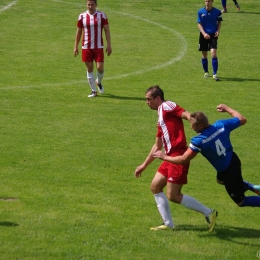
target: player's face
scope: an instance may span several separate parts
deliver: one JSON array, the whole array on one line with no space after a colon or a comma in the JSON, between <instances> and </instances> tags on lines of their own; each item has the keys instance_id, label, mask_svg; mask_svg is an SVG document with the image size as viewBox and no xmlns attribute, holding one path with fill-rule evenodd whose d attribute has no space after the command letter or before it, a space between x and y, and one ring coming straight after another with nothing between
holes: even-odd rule
<instances>
[{"instance_id":1,"label":"player's face","mask_svg":"<svg viewBox=\"0 0 260 260\"><path fill-rule=\"evenodd\" d=\"M149 92L145 94L146 102L146 103L151 109L156 110L158 109L158 98L156 97L157 98L152 97L151 93Z\"/></svg>"},{"instance_id":2,"label":"player's face","mask_svg":"<svg viewBox=\"0 0 260 260\"><path fill-rule=\"evenodd\" d=\"M208 7L212 7L213 1L214 0L205 0L205 6Z\"/></svg>"},{"instance_id":3,"label":"player's face","mask_svg":"<svg viewBox=\"0 0 260 260\"><path fill-rule=\"evenodd\" d=\"M95 2L95 1L88 0L86 6L87 4L87 7L89 11L91 14L95 12L96 10L96 6L97 6Z\"/></svg>"}]
</instances>

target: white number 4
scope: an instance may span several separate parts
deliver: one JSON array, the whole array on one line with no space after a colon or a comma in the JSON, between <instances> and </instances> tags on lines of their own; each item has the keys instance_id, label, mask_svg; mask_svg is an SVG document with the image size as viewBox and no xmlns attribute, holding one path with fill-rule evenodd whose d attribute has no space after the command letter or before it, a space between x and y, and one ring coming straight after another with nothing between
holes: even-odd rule
<instances>
[{"instance_id":1,"label":"white number 4","mask_svg":"<svg viewBox=\"0 0 260 260\"><path fill-rule=\"evenodd\" d=\"M215 142L217 153L220 157L222 155L226 156L226 152L225 154L226 150L225 148L219 139L218 138Z\"/></svg>"}]
</instances>

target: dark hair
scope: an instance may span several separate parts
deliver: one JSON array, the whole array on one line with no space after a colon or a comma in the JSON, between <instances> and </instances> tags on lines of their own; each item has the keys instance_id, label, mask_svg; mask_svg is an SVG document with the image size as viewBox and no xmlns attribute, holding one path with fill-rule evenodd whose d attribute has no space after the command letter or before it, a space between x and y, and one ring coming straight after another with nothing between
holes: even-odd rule
<instances>
[{"instance_id":1,"label":"dark hair","mask_svg":"<svg viewBox=\"0 0 260 260\"><path fill-rule=\"evenodd\" d=\"M91 1L95 2L96 6L97 4L97 0L86 0L86 2Z\"/></svg>"},{"instance_id":2,"label":"dark hair","mask_svg":"<svg viewBox=\"0 0 260 260\"><path fill-rule=\"evenodd\" d=\"M209 122L207 117L203 112L199 111L197 112L195 112L190 115L190 117L194 119L195 122L193 122L197 125L203 125L205 127L209 125Z\"/></svg>"},{"instance_id":3,"label":"dark hair","mask_svg":"<svg viewBox=\"0 0 260 260\"><path fill-rule=\"evenodd\" d=\"M157 85L153 86L152 86L147 89L145 93L146 95L149 91L150 92L152 97L155 98L158 96L160 97L163 102L164 100L164 93L162 89Z\"/></svg>"}]
</instances>

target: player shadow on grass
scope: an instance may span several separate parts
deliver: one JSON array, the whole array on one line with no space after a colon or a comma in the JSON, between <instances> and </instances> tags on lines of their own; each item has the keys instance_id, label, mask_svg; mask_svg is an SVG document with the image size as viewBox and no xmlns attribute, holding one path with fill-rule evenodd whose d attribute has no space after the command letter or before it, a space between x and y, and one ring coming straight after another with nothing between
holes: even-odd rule
<instances>
[{"instance_id":1,"label":"player shadow on grass","mask_svg":"<svg viewBox=\"0 0 260 260\"><path fill-rule=\"evenodd\" d=\"M221 81L233 81L240 82L244 82L248 81L249 82L251 81L256 82L260 81L260 77L259 79L254 78L256 79L252 78L246 78L230 77L221 77Z\"/></svg>"},{"instance_id":2,"label":"player shadow on grass","mask_svg":"<svg viewBox=\"0 0 260 260\"><path fill-rule=\"evenodd\" d=\"M5 222L0 222L0 226L12 227L16 227L20 225L18 224L13 222L3 221Z\"/></svg>"},{"instance_id":3,"label":"player shadow on grass","mask_svg":"<svg viewBox=\"0 0 260 260\"><path fill-rule=\"evenodd\" d=\"M241 10L239 12L235 11L229 12L231 13L244 14L255 14L259 15L260 13L260 12L249 12Z\"/></svg>"},{"instance_id":4,"label":"player shadow on grass","mask_svg":"<svg viewBox=\"0 0 260 260\"><path fill-rule=\"evenodd\" d=\"M178 225L176 231L196 231L200 232L198 236L200 237L211 236L217 237L218 239L235 243L245 245L249 245L259 247L259 242L253 243L251 241L248 243L240 241L236 241L236 239L252 239L254 238L259 239L260 235L260 230L248 228L241 227L227 226L222 226L224 225L219 226L217 225L212 233L208 233L207 230L207 226L203 225L198 226L188 225Z\"/></svg>"},{"instance_id":5,"label":"player shadow on grass","mask_svg":"<svg viewBox=\"0 0 260 260\"><path fill-rule=\"evenodd\" d=\"M110 94L105 94L101 95L98 95L99 99L100 97L104 98L108 98L125 100L134 100L141 101L145 102L145 98L143 97L135 97L125 96L121 96Z\"/></svg>"}]
</instances>

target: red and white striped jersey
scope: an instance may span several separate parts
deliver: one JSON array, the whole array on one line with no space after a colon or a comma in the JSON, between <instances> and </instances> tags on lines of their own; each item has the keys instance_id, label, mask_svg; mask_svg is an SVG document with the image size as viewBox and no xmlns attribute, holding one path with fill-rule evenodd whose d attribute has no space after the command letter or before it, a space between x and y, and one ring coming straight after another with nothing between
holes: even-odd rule
<instances>
[{"instance_id":1,"label":"red and white striped jersey","mask_svg":"<svg viewBox=\"0 0 260 260\"><path fill-rule=\"evenodd\" d=\"M78 27L83 29L82 45L82 49L94 49L103 48L103 41L102 34L103 26L108 24L108 20L107 16L103 12L96 10L96 12L92 15L89 14L87 10L86 12L80 14L78 19L77 26Z\"/></svg>"},{"instance_id":2,"label":"red and white striped jersey","mask_svg":"<svg viewBox=\"0 0 260 260\"><path fill-rule=\"evenodd\" d=\"M172 101L164 101L158 109L158 128L156 136L161 138L163 143L164 149L166 154L169 155L173 153L177 150L186 149L187 147L186 139L183 122L181 116L181 115L185 110Z\"/></svg>"}]
</instances>

